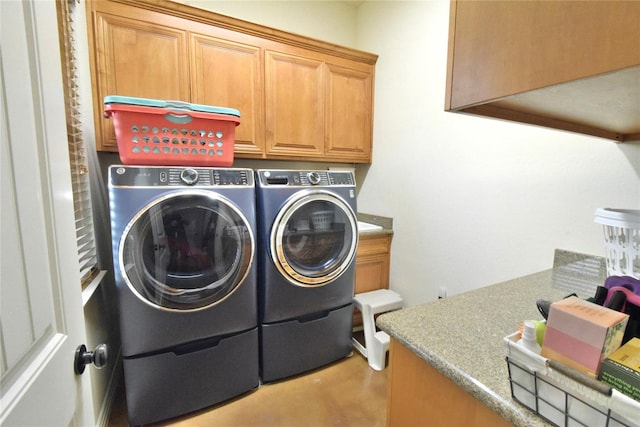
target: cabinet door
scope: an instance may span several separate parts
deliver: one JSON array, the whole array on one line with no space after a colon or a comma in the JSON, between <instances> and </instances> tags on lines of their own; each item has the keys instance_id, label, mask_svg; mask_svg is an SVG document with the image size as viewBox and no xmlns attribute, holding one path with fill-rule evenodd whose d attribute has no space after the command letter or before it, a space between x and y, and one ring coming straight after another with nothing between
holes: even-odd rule
<instances>
[{"instance_id":1,"label":"cabinet door","mask_svg":"<svg viewBox=\"0 0 640 427\"><path fill-rule=\"evenodd\" d=\"M324 96L323 61L271 51L265 51L266 153L268 157L307 158L311 157L322 158L324 150Z\"/></svg>"},{"instance_id":2,"label":"cabinet door","mask_svg":"<svg viewBox=\"0 0 640 427\"><path fill-rule=\"evenodd\" d=\"M450 85L447 109L455 109L489 101L515 94L637 65L640 61L639 23L640 3L632 1L456 1L451 4L448 78Z\"/></svg>"},{"instance_id":3,"label":"cabinet door","mask_svg":"<svg viewBox=\"0 0 640 427\"><path fill-rule=\"evenodd\" d=\"M391 235L375 235L360 238L356 255L355 293L361 293L381 289L388 289L389 285L390 257L390 253Z\"/></svg>"},{"instance_id":4,"label":"cabinet door","mask_svg":"<svg viewBox=\"0 0 640 427\"><path fill-rule=\"evenodd\" d=\"M202 104L234 108L241 112L240 125L236 128L234 152L242 155L246 157L262 158L264 150L264 121L262 97L263 89L260 48L227 40L192 33L191 40L191 84L192 102Z\"/></svg>"},{"instance_id":5,"label":"cabinet door","mask_svg":"<svg viewBox=\"0 0 640 427\"><path fill-rule=\"evenodd\" d=\"M94 106L98 139L98 149L117 151L117 146L112 121L102 118L104 96L113 95L152 98L166 100L189 101L189 83L187 55L187 39L185 31L161 25L111 14L97 12L95 18L95 28L96 76L97 82L94 97Z\"/></svg>"},{"instance_id":6,"label":"cabinet door","mask_svg":"<svg viewBox=\"0 0 640 427\"><path fill-rule=\"evenodd\" d=\"M371 163L372 113L372 73L364 72L335 65L327 64L327 92L326 109L327 119L326 124L325 157L329 159L348 159L356 163Z\"/></svg>"},{"instance_id":7,"label":"cabinet door","mask_svg":"<svg viewBox=\"0 0 640 427\"><path fill-rule=\"evenodd\" d=\"M372 236L360 237L356 257L356 267L354 293L357 294L376 290L389 288L390 260L390 253L391 235L374 235ZM354 318L353 322L354 326L358 326L362 324L362 317L360 312L356 310L354 313Z\"/></svg>"},{"instance_id":8,"label":"cabinet door","mask_svg":"<svg viewBox=\"0 0 640 427\"><path fill-rule=\"evenodd\" d=\"M356 265L355 293L360 293L389 288L389 253L366 256L357 259Z\"/></svg>"},{"instance_id":9,"label":"cabinet door","mask_svg":"<svg viewBox=\"0 0 640 427\"><path fill-rule=\"evenodd\" d=\"M403 427L416 424L416 420L428 420L427 425L454 426L484 426L507 427L513 425L470 393L464 389L394 338L390 339L387 399L387 427Z\"/></svg>"}]
</instances>

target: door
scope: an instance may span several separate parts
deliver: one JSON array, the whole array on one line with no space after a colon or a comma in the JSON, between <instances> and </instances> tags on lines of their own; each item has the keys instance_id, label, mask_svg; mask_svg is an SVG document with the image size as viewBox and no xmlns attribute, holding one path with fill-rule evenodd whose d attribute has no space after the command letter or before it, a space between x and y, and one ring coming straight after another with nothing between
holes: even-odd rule
<instances>
[{"instance_id":1,"label":"door","mask_svg":"<svg viewBox=\"0 0 640 427\"><path fill-rule=\"evenodd\" d=\"M140 210L126 227L119 245L119 268L126 283L134 294L144 302L154 307L173 310L200 310L225 300L244 282L254 258L254 239L250 224L242 212L228 199L212 191L187 190L174 192L156 199Z\"/></svg>"},{"instance_id":2,"label":"door","mask_svg":"<svg viewBox=\"0 0 640 427\"><path fill-rule=\"evenodd\" d=\"M342 275L350 265L355 256L358 238L355 213L344 200L329 192L318 190L300 192L285 204L276 218L273 226L271 240L271 256L280 273L292 283L301 286L320 286L330 283Z\"/></svg>"},{"instance_id":3,"label":"door","mask_svg":"<svg viewBox=\"0 0 640 427\"><path fill-rule=\"evenodd\" d=\"M29 1L15 2L1 2L1 57L2 77L0 94L2 103L1 134L1 251L0 296L1 312L0 371L1 375L0 425L14 426L27 425L91 425L95 424L89 375L75 376L73 365L75 348L85 340L80 287L80 276L77 258L69 255L77 253L64 109L55 2Z\"/></svg>"}]
</instances>

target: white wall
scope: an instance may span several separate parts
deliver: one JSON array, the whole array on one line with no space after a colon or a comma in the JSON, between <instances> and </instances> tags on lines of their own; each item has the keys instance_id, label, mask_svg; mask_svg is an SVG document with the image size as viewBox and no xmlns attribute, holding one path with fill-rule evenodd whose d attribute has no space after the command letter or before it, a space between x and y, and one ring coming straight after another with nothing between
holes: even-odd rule
<instances>
[{"instance_id":1,"label":"white wall","mask_svg":"<svg viewBox=\"0 0 640 427\"><path fill-rule=\"evenodd\" d=\"M552 264L554 249L560 248L603 256L601 227L593 223L593 213L597 207L640 208L640 144L619 145L606 140L508 122L444 112L449 0L417 1L366 1L356 8L347 2L319 1L180 1L239 18L379 54L376 70L373 165L358 167L360 186L358 205L361 212L393 217L395 233L392 246L391 287L403 295L408 305L436 299L439 286L446 286L450 295L549 268Z\"/></svg>"},{"instance_id":2,"label":"white wall","mask_svg":"<svg viewBox=\"0 0 640 427\"><path fill-rule=\"evenodd\" d=\"M395 233L392 250L391 287L398 290L411 305L436 298L439 286L447 286L451 294L549 268L552 263L554 248L561 248L603 256L601 227L593 223L593 211L599 207L640 208L640 145L619 145L606 140L489 119L444 112L449 1L440 0L405 2L365 2L359 9L358 34L359 48L380 54L376 70L376 91L373 163L359 194L359 210L393 217Z\"/></svg>"},{"instance_id":3,"label":"white wall","mask_svg":"<svg viewBox=\"0 0 640 427\"><path fill-rule=\"evenodd\" d=\"M287 1L269 1L259 0L255 1L243 0L232 1L222 0L175 0L173 1L209 10L225 15L302 35L345 46L355 48L357 29L356 25L357 13L357 8L347 1L309 0Z\"/></svg>"}]
</instances>

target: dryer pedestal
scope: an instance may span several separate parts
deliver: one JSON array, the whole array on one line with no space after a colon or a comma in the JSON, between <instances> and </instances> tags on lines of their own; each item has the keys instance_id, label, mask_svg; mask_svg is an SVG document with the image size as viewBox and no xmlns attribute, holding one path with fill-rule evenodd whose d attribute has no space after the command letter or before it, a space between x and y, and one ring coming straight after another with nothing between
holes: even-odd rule
<instances>
[{"instance_id":1,"label":"dryer pedestal","mask_svg":"<svg viewBox=\"0 0 640 427\"><path fill-rule=\"evenodd\" d=\"M349 304L336 309L312 314L304 317L276 323L260 325L261 349L260 372L263 383L274 381L315 369L350 355L352 351L351 337L352 331L353 305Z\"/></svg>"},{"instance_id":2,"label":"dryer pedestal","mask_svg":"<svg viewBox=\"0 0 640 427\"><path fill-rule=\"evenodd\" d=\"M173 348L168 351L141 357L124 359L126 400L128 409L129 424L133 426L151 423L183 415L224 401L249 391L259 386L258 357L258 327L239 334L216 339L198 341Z\"/></svg>"}]
</instances>

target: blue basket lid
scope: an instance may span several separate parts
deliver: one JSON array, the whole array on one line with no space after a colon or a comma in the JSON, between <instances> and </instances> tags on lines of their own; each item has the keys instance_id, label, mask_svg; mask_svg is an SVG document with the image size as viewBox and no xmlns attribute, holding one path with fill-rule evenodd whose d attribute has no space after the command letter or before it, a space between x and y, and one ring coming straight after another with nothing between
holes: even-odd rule
<instances>
[{"instance_id":1,"label":"blue basket lid","mask_svg":"<svg viewBox=\"0 0 640 427\"><path fill-rule=\"evenodd\" d=\"M115 96L105 96L104 100L104 104L124 104L151 107L173 109L180 109L200 112L231 115L240 117L240 112L235 109L225 107L211 106L199 104L194 104L181 101L169 101L135 97L121 96L113 95Z\"/></svg>"}]
</instances>

